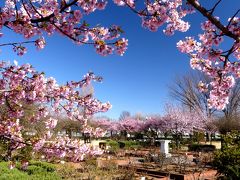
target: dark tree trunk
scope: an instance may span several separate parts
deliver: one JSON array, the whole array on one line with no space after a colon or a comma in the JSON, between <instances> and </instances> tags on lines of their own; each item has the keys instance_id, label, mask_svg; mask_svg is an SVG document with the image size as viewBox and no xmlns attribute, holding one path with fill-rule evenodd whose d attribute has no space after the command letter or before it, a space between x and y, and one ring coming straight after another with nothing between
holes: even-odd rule
<instances>
[{"instance_id":1,"label":"dark tree trunk","mask_svg":"<svg viewBox=\"0 0 240 180\"><path fill-rule=\"evenodd\" d=\"M210 140L210 136L209 138L210 135L207 131L206 133L206 142L209 142Z\"/></svg>"}]
</instances>

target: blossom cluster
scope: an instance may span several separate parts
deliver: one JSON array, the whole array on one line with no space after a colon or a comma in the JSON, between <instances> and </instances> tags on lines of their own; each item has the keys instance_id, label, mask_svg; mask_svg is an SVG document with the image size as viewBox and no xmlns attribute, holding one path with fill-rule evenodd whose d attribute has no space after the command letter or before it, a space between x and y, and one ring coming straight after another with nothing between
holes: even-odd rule
<instances>
[{"instance_id":1,"label":"blossom cluster","mask_svg":"<svg viewBox=\"0 0 240 180\"><path fill-rule=\"evenodd\" d=\"M194 9L190 6L186 4L183 8L183 4L182 0L178 0L172 1L168 0L148 1L150 0L143 1L145 6L142 10L137 10L137 2L136 2L132 0L114 0L115 3L120 6L127 6L129 7L142 18L142 26L147 28L151 31L156 31L160 28L159 27L166 23L167 23L166 30L165 28L164 33L167 35L173 35L175 31L185 32L190 28L190 24L182 19L183 18L188 14L193 13Z\"/></svg>"},{"instance_id":2,"label":"blossom cluster","mask_svg":"<svg viewBox=\"0 0 240 180\"><path fill-rule=\"evenodd\" d=\"M86 157L100 155L104 152L103 151L99 149L94 148L89 145L85 144L78 139L71 139L67 137L58 137L53 140L49 141L42 142L44 141L41 138L41 142L36 143L35 146L35 150L44 154L45 154L44 158L47 159L56 158L63 159L63 158L67 160L72 162L76 162L84 160Z\"/></svg>"},{"instance_id":3,"label":"blossom cluster","mask_svg":"<svg viewBox=\"0 0 240 180\"><path fill-rule=\"evenodd\" d=\"M1 7L0 16L0 28L1 36L5 35L1 32L3 27L6 27L23 36L26 40L32 39L37 37L37 39L33 41L22 42L18 43L10 43L7 45L12 45L14 50L18 55L22 55L26 53L28 49L23 45L29 42L34 42L37 49L43 49L46 43L43 36L46 34L51 35L55 33L58 33L67 37L77 44L88 44L93 45L98 53L105 56L113 53L114 51L118 54L122 55L127 50L127 40L119 37L122 32L119 26L114 25L108 28L97 26L92 28L84 21L84 17L92 13L97 10L104 10L108 1L102 0L89 0L91 1L79 0L65 1L51 0L39 1L41 0L30 1L10 0L6 0L5 5Z\"/></svg>"},{"instance_id":4,"label":"blossom cluster","mask_svg":"<svg viewBox=\"0 0 240 180\"><path fill-rule=\"evenodd\" d=\"M142 121L132 118L128 117L130 118L125 118L125 119L119 122L119 125L118 129L121 130L129 132L137 132L141 130L142 128Z\"/></svg>"},{"instance_id":5,"label":"blossom cluster","mask_svg":"<svg viewBox=\"0 0 240 180\"><path fill-rule=\"evenodd\" d=\"M10 141L13 149L23 148L26 145L32 145L35 150L47 153L49 157L54 155L58 157L62 157L70 151L80 157L80 152L84 156L83 149L87 148L79 142L76 142L69 139L59 138L54 139L53 134L53 129L57 126L58 120L52 117L52 114L65 114L81 123L83 127L83 131L90 129L86 125L87 118L98 112L104 112L111 108L110 103L103 103L96 99L91 95L83 96L81 93L81 89L93 81L102 81L101 77L95 75L91 72L85 75L83 79L77 82L69 82L64 85L58 85L55 79L51 77L45 77L44 73L39 73L29 64L18 65L16 61L14 65L2 61L0 64L0 103L5 112L1 114L0 129L0 136ZM27 142L26 143L23 137L23 130L22 121L24 120L31 124L33 124L37 122L44 121L46 133L45 131L42 137L34 138ZM91 133L97 136L101 136L103 132L99 127L95 129L91 129ZM35 106L37 108L29 114L25 104ZM95 150L91 151L91 147L88 147L87 153L90 154L99 153ZM76 157L73 154L72 157ZM85 120L83 117L84 113Z\"/></svg>"},{"instance_id":6,"label":"blossom cluster","mask_svg":"<svg viewBox=\"0 0 240 180\"><path fill-rule=\"evenodd\" d=\"M88 126L86 127L85 127L83 132L86 133L90 134L89 135L89 136L98 138L99 137L103 137L106 133L106 131L101 128L97 127L98 128L95 128Z\"/></svg>"},{"instance_id":7,"label":"blossom cluster","mask_svg":"<svg viewBox=\"0 0 240 180\"><path fill-rule=\"evenodd\" d=\"M233 47L229 50L225 51L220 48L220 46L223 41L223 32L218 30L210 21L205 21L202 25L203 34L199 34L199 42L192 37L186 37L185 40L182 40L177 43L177 47L181 52L189 54L191 58L190 63L191 67L201 71L212 78L212 82L208 85L211 87L210 94L210 98L208 101L210 108L215 108L221 110L225 108L228 102L228 98L231 88L235 85L235 80L234 75L237 79L239 76L240 69L238 62L232 63L228 60L231 53L239 60L238 50L239 42L235 41ZM229 23L229 28L233 34L239 35L239 22L240 22L239 18L235 18ZM209 86L207 85L209 84L203 85L203 83L200 87L200 91L203 91L203 87Z\"/></svg>"},{"instance_id":8,"label":"blossom cluster","mask_svg":"<svg viewBox=\"0 0 240 180\"><path fill-rule=\"evenodd\" d=\"M190 134L194 131L202 131L206 132L210 130L206 128L209 126L208 125L213 122L211 118L207 117L201 110L195 110L193 111L182 108L168 104L166 107L166 112L164 116L163 117L163 121L165 121L165 125L164 128L165 130L174 134L184 133L188 133Z\"/></svg>"}]
</instances>

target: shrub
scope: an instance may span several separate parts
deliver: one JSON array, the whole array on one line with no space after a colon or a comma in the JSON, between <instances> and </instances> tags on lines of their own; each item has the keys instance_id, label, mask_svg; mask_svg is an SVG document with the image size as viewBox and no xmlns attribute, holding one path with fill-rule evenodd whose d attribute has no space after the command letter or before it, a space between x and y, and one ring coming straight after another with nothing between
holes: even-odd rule
<instances>
[{"instance_id":1,"label":"shrub","mask_svg":"<svg viewBox=\"0 0 240 180\"><path fill-rule=\"evenodd\" d=\"M192 138L192 139L194 142L198 142L198 143L202 141L204 141L205 137L205 134L202 132L194 132Z\"/></svg>"},{"instance_id":2,"label":"shrub","mask_svg":"<svg viewBox=\"0 0 240 180\"><path fill-rule=\"evenodd\" d=\"M30 166L34 166L42 168L44 171L48 172L52 172L56 171L56 168L53 164L45 162L37 161L31 161L30 164Z\"/></svg>"},{"instance_id":3,"label":"shrub","mask_svg":"<svg viewBox=\"0 0 240 180\"><path fill-rule=\"evenodd\" d=\"M129 149L139 148L140 147L140 143L136 141L123 141L120 143L124 143L125 144L124 148Z\"/></svg>"},{"instance_id":4,"label":"shrub","mask_svg":"<svg viewBox=\"0 0 240 180\"><path fill-rule=\"evenodd\" d=\"M125 143L123 142L118 142L119 148L122 149L125 147Z\"/></svg>"},{"instance_id":5,"label":"shrub","mask_svg":"<svg viewBox=\"0 0 240 180\"><path fill-rule=\"evenodd\" d=\"M110 146L112 147L108 150L113 151L115 151L119 149L119 148L121 149L125 148L123 149L139 149L137 148L141 147L140 143L136 141L117 141L109 140L105 143Z\"/></svg>"},{"instance_id":6,"label":"shrub","mask_svg":"<svg viewBox=\"0 0 240 180\"><path fill-rule=\"evenodd\" d=\"M219 174L224 174L225 176L226 177L231 180L240 179L240 133L238 132L232 132L228 134L223 138L223 140L222 149L216 152L214 158L213 162L213 166L217 169Z\"/></svg>"},{"instance_id":7,"label":"shrub","mask_svg":"<svg viewBox=\"0 0 240 180\"><path fill-rule=\"evenodd\" d=\"M192 144L188 146L189 151L193 151L206 152L210 152L215 151L216 147L214 145L202 144Z\"/></svg>"},{"instance_id":8,"label":"shrub","mask_svg":"<svg viewBox=\"0 0 240 180\"><path fill-rule=\"evenodd\" d=\"M147 140L149 141L143 141L139 142L139 145L145 148L152 146L151 145L151 141Z\"/></svg>"},{"instance_id":9,"label":"shrub","mask_svg":"<svg viewBox=\"0 0 240 180\"><path fill-rule=\"evenodd\" d=\"M118 150L119 148L118 142L116 141L111 140L107 140L106 145L110 146L110 147L109 151L112 152L114 152Z\"/></svg>"}]
</instances>

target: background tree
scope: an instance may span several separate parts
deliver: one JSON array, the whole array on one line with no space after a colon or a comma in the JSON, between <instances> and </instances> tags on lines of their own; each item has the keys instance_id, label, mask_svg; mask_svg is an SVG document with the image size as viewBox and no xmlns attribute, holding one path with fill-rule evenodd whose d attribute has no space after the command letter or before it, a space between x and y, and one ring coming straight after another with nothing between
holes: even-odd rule
<instances>
[{"instance_id":1,"label":"background tree","mask_svg":"<svg viewBox=\"0 0 240 180\"><path fill-rule=\"evenodd\" d=\"M164 123L166 123L161 116L157 115L150 115L149 117L148 115L146 119L143 123L142 132L143 130L144 135L151 139L152 146L155 142L155 141L159 134L160 134L164 135L165 131L166 124Z\"/></svg>"},{"instance_id":2,"label":"background tree","mask_svg":"<svg viewBox=\"0 0 240 180\"><path fill-rule=\"evenodd\" d=\"M123 120L119 121L118 128L120 132L121 130L121 133L126 140L128 134L133 134L141 131L142 129L143 121L138 120L131 117L128 117Z\"/></svg>"},{"instance_id":3,"label":"background tree","mask_svg":"<svg viewBox=\"0 0 240 180\"><path fill-rule=\"evenodd\" d=\"M120 121L125 119L131 117L131 113L128 111L125 111L121 112L121 113L119 117L119 119Z\"/></svg>"},{"instance_id":4,"label":"background tree","mask_svg":"<svg viewBox=\"0 0 240 180\"><path fill-rule=\"evenodd\" d=\"M210 82L210 79L202 74L197 73L193 73L177 78L169 88L171 97L190 110L196 111L200 111L205 114L205 116L209 118L209 120L212 119L208 126L207 135L207 139L209 139L210 132L215 133L218 126L220 132L229 132L231 129L234 130L238 129L239 123L238 121L240 104L240 81L238 80L236 81L235 86L231 89L229 97L229 102L226 106L224 110L218 111L212 108L209 108L208 103L209 95L209 91L200 91L199 88L202 82ZM212 121L217 121L215 123Z\"/></svg>"},{"instance_id":5,"label":"background tree","mask_svg":"<svg viewBox=\"0 0 240 180\"><path fill-rule=\"evenodd\" d=\"M240 130L240 122L239 115L237 116L232 116L229 118L223 117L219 118L216 122L215 120L215 125L220 133L222 134L226 134L230 132L235 130L238 131Z\"/></svg>"},{"instance_id":6,"label":"background tree","mask_svg":"<svg viewBox=\"0 0 240 180\"><path fill-rule=\"evenodd\" d=\"M179 146L179 144L182 139L182 136L186 133L191 134L195 131L199 132L204 130L206 124L208 119L205 119L203 115L199 112L194 111L190 111L190 110L169 104L167 104L166 107L166 112L163 118L162 118L165 123L165 132L170 133L173 137L176 143L177 149Z\"/></svg>"},{"instance_id":7,"label":"background tree","mask_svg":"<svg viewBox=\"0 0 240 180\"><path fill-rule=\"evenodd\" d=\"M199 81L201 82L205 82L209 83L210 79L206 76L202 74L192 72L192 73L182 76L178 76L173 83L169 86L170 96L184 106L190 110L195 111L202 111L202 113L206 114L207 117L211 117L216 110L216 109L209 108L208 104L209 94L209 90L200 92L199 87Z\"/></svg>"}]
</instances>

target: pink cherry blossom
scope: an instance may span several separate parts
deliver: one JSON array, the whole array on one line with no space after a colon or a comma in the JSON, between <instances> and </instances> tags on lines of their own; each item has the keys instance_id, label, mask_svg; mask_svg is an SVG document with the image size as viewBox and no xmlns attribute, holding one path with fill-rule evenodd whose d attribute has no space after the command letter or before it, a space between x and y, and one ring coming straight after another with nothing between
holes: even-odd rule
<instances>
[{"instance_id":1,"label":"pink cherry blossom","mask_svg":"<svg viewBox=\"0 0 240 180\"><path fill-rule=\"evenodd\" d=\"M5 62L1 62L0 67L1 71L0 72L1 79L0 84L1 91L0 96L0 103L5 104L6 106L6 115L2 119L0 123L0 137L4 138L10 141L12 146L14 147L13 150L21 148L27 145L31 145L35 151L46 153L46 158L51 158L55 156L61 158L65 156L71 149L73 158L75 152L84 154L81 151L82 144L80 142L71 140L66 138L54 138L52 130L56 127L58 120L51 116L52 112L58 113L66 113L71 118L79 121L83 126L83 131L90 131L93 136L99 137L104 135L105 131L98 127L96 128L92 128L87 125L86 119L98 112L104 112L111 108L111 104L109 102L103 103L89 95L83 96L81 94L81 89L92 81L102 81L101 77L95 75L91 72L85 75L83 79L77 82L69 82L64 85L58 85L55 79L51 77L47 78L43 73L38 73L30 64L19 65L15 61L15 65L11 65ZM22 133L21 118L23 118L26 110L23 106L24 101L30 105L39 104L38 108L26 119L30 124L41 121L48 116L50 116L44 121L45 125L45 130L42 137L25 142ZM94 148L92 153L90 147L88 154L98 154ZM81 115L83 106L85 110L85 120Z\"/></svg>"},{"instance_id":2,"label":"pink cherry blossom","mask_svg":"<svg viewBox=\"0 0 240 180\"><path fill-rule=\"evenodd\" d=\"M35 41L35 45L37 48L38 49L43 49L44 48L46 43L44 37L42 37L40 38Z\"/></svg>"},{"instance_id":3,"label":"pink cherry blossom","mask_svg":"<svg viewBox=\"0 0 240 180\"><path fill-rule=\"evenodd\" d=\"M54 0L42 1L36 0L32 2L8 0L1 9L0 17L0 32L4 26L5 26L11 29L18 34L21 34L27 41L16 43L10 43L6 44L14 46L14 50L19 55L26 53L26 48L23 44L34 43L38 49L43 49L46 43L43 37L45 32L49 35L56 33L58 33L65 36L77 44L86 44L94 46L99 54L104 55L108 55L114 53L114 44L117 42L121 32L118 28L113 30L114 26L107 28L96 26L98 27L90 27L84 19L86 17L97 10L104 10L108 2L104 0L92 0L88 1L82 0L62 1ZM40 36L37 40L31 40L33 39ZM99 45L100 40L104 45ZM124 47L120 50L123 51ZM3 34L1 31L1 37Z\"/></svg>"}]
</instances>

